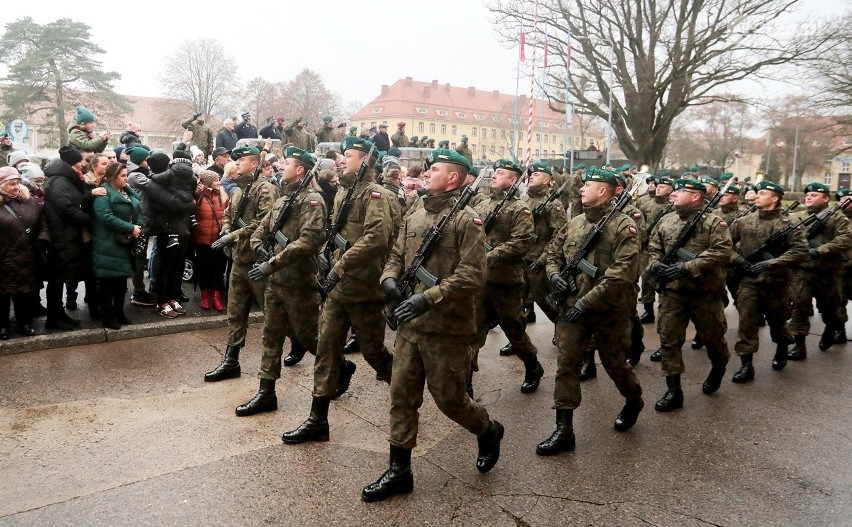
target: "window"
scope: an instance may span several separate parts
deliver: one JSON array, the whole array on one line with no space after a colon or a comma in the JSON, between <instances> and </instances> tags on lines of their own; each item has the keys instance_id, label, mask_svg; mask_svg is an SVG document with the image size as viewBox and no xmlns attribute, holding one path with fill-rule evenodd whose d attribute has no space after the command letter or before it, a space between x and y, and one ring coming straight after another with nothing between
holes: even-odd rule
<instances>
[{"instance_id":1,"label":"window","mask_svg":"<svg viewBox=\"0 0 852 527\"><path fill-rule=\"evenodd\" d=\"M484 156L486 152L486 147L485 145L481 145L480 148L481 155Z\"/></svg>"},{"instance_id":2,"label":"window","mask_svg":"<svg viewBox=\"0 0 852 527\"><path fill-rule=\"evenodd\" d=\"M366 123L365 122L361 122L360 127L363 129L366 125Z\"/></svg>"},{"instance_id":3,"label":"window","mask_svg":"<svg viewBox=\"0 0 852 527\"><path fill-rule=\"evenodd\" d=\"M477 131L478 129L474 127L473 129L472 127L471 136L473 137L477 137Z\"/></svg>"},{"instance_id":4,"label":"window","mask_svg":"<svg viewBox=\"0 0 852 527\"><path fill-rule=\"evenodd\" d=\"M499 155L502 157L504 155L505 149L502 145L500 148L499 146Z\"/></svg>"},{"instance_id":5,"label":"window","mask_svg":"<svg viewBox=\"0 0 852 527\"><path fill-rule=\"evenodd\" d=\"M548 134L544 134L543 139L543 141L546 145L548 142Z\"/></svg>"},{"instance_id":6,"label":"window","mask_svg":"<svg viewBox=\"0 0 852 527\"><path fill-rule=\"evenodd\" d=\"M555 158L556 156L556 152L555 150L551 150L550 153L551 157Z\"/></svg>"},{"instance_id":7,"label":"window","mask_svg":"<svg viewBox=\"0 0 852 527\"><path fill-rule=\"evenodd\" d=\"M476 144L471 144L473 145L470 145L471 152L474 154L477 152L477 148Z\"/></svg>"},{"instance_id":8,"label":"window","mask_svg":"<svg viewBox=\"0 0 852 527\"><path fill-rule=\"evenodd\" d=\"M445 110L436 110L436 113L440 116L444 117L448 115L446 114L449 113Z\"/></svg>"},{"instance_id":9,"label":"window","mask_svg":"<svg viewBox=\"0 0 852 527\"><path fill-rule=\"evenodd\" d=\"M522 149L520 148L518 148L517 152L516 159L521 159L522 153Z\"/></svg>"},{"instance_id":10,"label":"window","mask_svg":"<svg viewBox=\"0 0 852 527\"><path fill-rule=\"evenodd\" d=\"M423 122L419 122L418 125L418 131L419 133L423 133L425 130L425 125Z\"/></svg>"},{"instance_id":11,"label":"window","mask_svg":"<svg viewBox=\"0 0 852 527\"><path fill-rule=\"evenodd\" d=\"M491 128L491 137L492 139L496 139L496 129Z\"/></svg>"},{"instance_id":12,"label":"window","mask_svg":"<svg viewBox=\"0 0 852 527\"><path fill-rule=\"evenodd\" d=\"M556 136L557 135L552 135L551 138L551 143L556 144L557 141Z\"/></svg>"},{"instance_id":13,"label":"window","mask_svg":"<svg viewBox=\"0 0 852 527\"><path fill-rule=\"evenodd\" d=\"M456 116L460 118L465 118L466 116L466 112L455 112Z\"/></svg>"},{"instance_id":14,"label":"window","mask_svg":"<svg viewBox=\"0 0 852 527\"><path fill-rule=\"evenodd\" d=\"M560 143L559 145L559 149L560 151L564 151L565 150L564 147L563 143Z\"/></svg>"},{"instance_id":15,"label":"window","mask_svg":"<svg viewBox=\"0 0 852 527\"><path fill-rule=\"evenodd\" d=\"M416 107L416 111L421 114L427 114L428 112L428 108L420 107Z\"/></svg>"},{"instance_id":16,"label":"window","mask_svg":"<svg viewBox=\"0 0 852 527\"><path fill-rule=\"evenodd\" d=\"M843 172L845 173L850 171L850 163L848 162L842 162L841 165L841 172Z\"/></svg>"},{"instance_id":17,"label":"window","mask_svg":"<svg viewBox=\"0 0 852 527\"><path fill-rule=\"evenodd\" d=\"M827 172L824 175L823 183L826 185L830 186L832 178L831 173Z\"/></svg>"},{"instance_id":18,"label":"window","mask_svg":"<svg viewBox=\"0 0 852 527\"><path fill-rule=\"evenodd\" d=\"M373 109L373 113L381 113L383 107L374 107Z\"/></svg>"},{"instance_id":19,"label":"window","mask_svg":"<svg viewBox=\"0 0 852 527\"><path fill-rule=\"evenodd\" d=\"M536 133L535 140L536 142L540 142L541 140L541 134Z\"/></svg>"},{"instance_id":20,"label":"window","mask_svg":"<svg viewBox=\"0 0 852 527\"><path fill-rule=\"evenodd\" d=\"M451 133L452 135L456 135L457 133L457 127L456 125L452 125L451 128Z\"/></svg>"},{"instance_id":21,"label":"window","mask_svg":"<svg viewBox=\"0 0 852 527\"><path fill-rule=\"evenodd\" d=\"M447 132L447 128L446 124L441 124L440 130L441 130L440 134L445 135Z\"/></svg>"},{"instance_id":22,"label":"window","mask_svg":"<svg viewBox=\"0 0 852 527\"><path fill-rule=\"evenodd\" d=\"M473 114L475 119L480 121L485 120L485 115L483 114Z\"/></svg>"},{"instance_id":23,"label":"window","mask_svg":"<svg viewBox=\"0 0 852 527\"><path fill-rule=\"evenodd\" d=\"M430 123L429 125L429 129L430 133L435 133L435 123Z\"/></svg>"},{"instance_id":24,"label":"window","mask_svg":"<svg viewBox=\"0 0 852 527\"><path fill-rule=\"evenodd\" d=\"M455 142L451 142L453 143L450 143L450 148L453 150L455 150L457 146Z\"/></svg>"},{"instance_id":25,"label":"window","mask_svg":"<svg viewBox=\"0 0 852 527\"><path fill-rule=\"evenodd\" d=\"M495 145L494 147L493 144L490 148L490 152L492 155L496 153Z\"/></svg>"},{"instance_id":26,"label":"window","mask_svg":"<svg viewBox=\"0 0 852 527\"><path fill-rule=\"evenodd\" d=\"M535 151L535 157L538 158L540 157L540 151L541 150L537 149Z\"/></svg>"},{"instance_id":27,"label":"window","mask_svg":"<svg viewBox=\"0 0 852 527\"><path fill-rule=\"evenodd\" d=\"M487 129L483 127L481 130L481 133L483 138L487 138Z\"/></svg>"},{"instance_id":28,"label":"window","mask_svg":"<svg viewBox=\"0 0 852 527\"><path fill-rule=\"evenodd\" d=\"M498 116L492 116L492 120L495 122L500 122L500 117Z\"/></svg>"}]
</instances>

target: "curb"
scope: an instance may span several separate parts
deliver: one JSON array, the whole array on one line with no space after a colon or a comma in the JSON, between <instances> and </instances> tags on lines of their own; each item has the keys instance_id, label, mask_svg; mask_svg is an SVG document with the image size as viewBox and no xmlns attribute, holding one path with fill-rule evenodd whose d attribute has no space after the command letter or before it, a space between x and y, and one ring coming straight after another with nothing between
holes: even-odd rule
<instances>
[{"instance_id":1,"label":"curb","mask_svg":"<svg viewBox=\"0 0 852 527\"><path fill-rule=\"evenodd\" d=\"M0 356L62 348L89 345L158 336L227 326L227 315L214 315L210 316L188 318L184 317L168 320L128 325L119 330L101 328L83 329L73 331L52 333L0 341ZM252 311L249 315L249 323L263 322L263 313L259 311Z\"/></svg>"}]
</instances>

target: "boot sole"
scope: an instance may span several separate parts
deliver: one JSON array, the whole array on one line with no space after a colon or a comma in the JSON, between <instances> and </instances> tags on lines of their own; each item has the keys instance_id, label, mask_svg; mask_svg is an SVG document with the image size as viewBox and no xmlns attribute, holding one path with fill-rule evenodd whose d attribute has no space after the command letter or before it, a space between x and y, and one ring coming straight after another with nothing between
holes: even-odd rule
<instances>
[{"instance_id":1,"label":"boot sole","mask_svg":"<svg viewBox=\"0 0 852 527\"><path fill-rule=\"evenodd\" d=\"M401 495L410 494L413 490L413 478L410 482L406 482L406 485L400 489L386 494L374 495L366 494L363 490L361 495L362 501L370 503L381 501L397 495Z\"/></svg>"},{"instance_id":2,"label":"boot sole","mask_svg":"<svg viewBox=\"0 0 852 527\"><path fill-rule=\"evenodd\" d=\"M267 408L256 409L246 410L240 411L239 408L235 409L236 416L241 417L250 416L262 413L274 412L278 410L277 401L274 406Z\"/></svg>"},{"instance_id":3,"label":"boot sole","mask_svg":"<svg viewBox=\"0 0 852 527\"><path fill-rule=\"evenodd\" d=\"M311 442L327 442L330 440L330 436L328 434L321 436L313 438L305 439L300 439L284 438L282 435L282 442L289 444L299 444Z\"/></svg>"},{"instance_id":4,"label":"boot sole","mask_svg":"<svg viewBox=\"0 0 852 527\"><path fill-rule=\"evenodd\" d=\"M236 372L223 375L211 376L205 375L204 379L206 383L207 382L216 382L224 380L239 378L241 375L241 371Z\"/></svg>"}]
</instances>

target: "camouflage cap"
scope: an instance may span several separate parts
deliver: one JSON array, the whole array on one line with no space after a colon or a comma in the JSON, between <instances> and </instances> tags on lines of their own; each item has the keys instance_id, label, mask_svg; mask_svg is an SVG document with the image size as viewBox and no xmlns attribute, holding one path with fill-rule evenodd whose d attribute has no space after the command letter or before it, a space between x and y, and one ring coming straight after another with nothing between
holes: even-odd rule
<instances>
[{"instance_id":1,"label":"camouflage cap","mask_svg":"<svg viewBox=\"0 0 852 527\"><path fill-rule=\"evenodd\" d=\"M447 163L459 165L465 167L470 172L472 165L466 157L452 150L446 149L435 149L430 154L426 162L426 167L427 169L435 163Z\"/></svg>"},{"instance_id":2,"label":"camouflage cap","mask_svg":"<svg viewBox=\"0 0 852 527\"><path fill-rule=\"evenodd\" d=\"M254 155L259 155L260 151L256 147L252 146L244 146L232 150L231 155L232 160L237 160L243 157Z\"/></svg>"},{"instance_id":3,"label":"camouflage cap","mask_svg":"<svg viewBox=\"0 0 852 527\"><path fill-rule=\"evenodd\" d=\"M657 176L657 185L666 185L673 186L674 183L672 179L666 176Z\"/></svg>"},{"instance_id":4,"label":"camouflage cap","mask_svg":"<svg viewBox=\"0 0 852 527\"><path fill-rule=\"evenodd\" d=\"M309 166L309 167L313 167L316 163L316 159L313 154L294 146L291 146L286 149L284 153L284 158L292 158L297 160Z\"/></svg>"},{"instance_id":5,"label":"camouflage cap","mask_svg":"<svg viewBox=\"0 0 852 527\"><path fill-rule=\"evenodd\" d=\"M839 189L835 195L835 197L838 201L847 196L848 196L852 195L852 190L851 190L847 188L841 188L843 189Z\"/></svg>"},{"instance_id":6,"label":"camouflage cap","mask_svg":"<svg viewBox=\"0 0 852 527\"><path fill-rule=\"evenodd\" d=\"M374 144L367 139L362 138L360 137L348 136L341 141L341 153L351 149L358 150L368 154Z\"/></svg>"},{"instance_id":7,"label":"camouflage cap","mask_svg":"<svg viewBox=\"0 0 852 527\"><path fill-rule=\"evenodd\" d=\"M701 181L693 179L681 178L674 181L673 190L690 190L705 193L706 189L705 185Z\"/></svg>"},{"instance_id":8,"label":"camouflage cap","mask_svg":"<svg viewBox=\"0 0 852 527\"><path fill-rule=\"evenodd\" d=\"M511 160L507 159L500 159L493 164L494 171L501 168L516 172L519 174L523 174L523 170L518 164Z\"/></svg>"},{"instance_id":9,"label":"camouflage cap","mask_svg":"<svg viewBox=\"0 0 852 527\"><path fill-rule=\"evenodd\" d=\"M592 167L585 171L583 175L583 182L597 182L609 184L617 186L619 183L618 179L613 172Z\"/></svg>"},{"instance_id":10,"label":"camouflage cap","mask_svg":"<svg viewBox=\"0 0 852 527\"><path fill-rule=\"evenodd\" d=\"M733 185L730 185L725 192L725 194L729 194L738 195L741 193L741 189L737 186Z\"/></svg>"},{"instance_id":11,"label":"camouflage cap","mask_svg":"<svg viewBox=\"0 0 852 527\"><path fill-rule=\"evenodd\" d=\"M541 172L546 173L549 177L551 174L551 170L550 166L546 163L540 161L530 164L528 169L528 173L531 174L537 172Z\"/></svg>"},{"instance_id":12,"label":"camouflage cap","mask_svg":"<svg viewBox=\"0 0 852 527\"><path fill-rule=\"evenodd\" d=\"M824 184L816 182L812 182L805 186L804 191L805 193L814 192L818 192L826 194L828 196L830 196L830 190L828 186Z\"/></svg>"},{"instance_id":13,"label":"camouflage cap","mask_svg":"<svg viewBox=\"0 0 852 527\"><path fill-rule=\"evenodd\" d=\"M755 185L755 190L759 191L765 189L770 190L774 192L780 196L783 196L785 192L783 188L776 183L769 181L764 180Z\"/></svg>"}]
</instances>

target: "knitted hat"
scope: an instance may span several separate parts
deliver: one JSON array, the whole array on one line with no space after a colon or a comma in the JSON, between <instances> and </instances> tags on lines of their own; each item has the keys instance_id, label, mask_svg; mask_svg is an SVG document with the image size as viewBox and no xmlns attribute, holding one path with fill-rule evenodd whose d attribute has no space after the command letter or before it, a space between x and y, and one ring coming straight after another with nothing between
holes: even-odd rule
<instances>
[{"instance_id":1,"label":"knitted hat","mask_svg":"<svg viewBox=\"0 0 852 527\"><path fill-rule=\"evenodd\" d=\"M164 153L158 153L150 155L147 159L149 167L153 173L161 173L166 171L170 160L168 155Z\"/></svg>"},{"instance_id":2,"label":"knitted hat","mask_svg":"<svg viewBox=\"0 0 852 527\"><path fill-rule=\"evenodd\" d=\"M10 180L21 180L22 178L20 173L14 168L8 166L0 168L0 185Z\"/></svg>"},{"instance_id":3,"label":"knitted hat","mask_svg":"<svg viewBox=\"0 0 852 527\"><path fill-rule=\"evenodd\" d=\"M139 166L149 155L149 151L144 148L140 146L133 146L133 147L126 149L124 153L127 154L131 162Z\"/></svg>"},{"instance_id":4,"label":"knitted hat","mask_svg":"<svg viewBox=\"0 0 852 527\"><path fill-rule=\"evenodd\" d=\"M205 188L211 188L214 182L219 180L221 178L217 173L210 170L205 170L200 173L199 179Z\"/></svg>"},{"instance_id":5,"label":"knitted hat","mask_svg":"<svg viewBox=\"0 0 852 527\"><path fill-rule=\"evenodd\" d=\"M176 159L183 159L192 160L192 156L187 152L184 150L175 150L173 153L173 158Z\"/></svg>"},{"instance_id":6,"label":"knitted hat","mask_svg":"<svg viewBox=\"0 0 852 527\"><path fill-rule=\"evenodd\" d=\"M70 165L73 165L84 160L81 152L75 148L70 146L65 145L59 149L59 156L61 160Z\"/></svg>"},{"instance_id":7,"label":"knitted hat","mask_svg":"<svg viewBox=\"0 0 852 527\"><path fill-rule=\"evenodd\" d=\"M39 179L43 180L45 177L44 173L41 168L37 164L28 162L20 165L18 168L23 178L30 180L35 180Z\"/></svg>"},{"instance_id":8,"label":"knitted hat","mask_svg":"<svg viewBox=\"0 0 852 527\"><path fill-rule=\"evenodd\" d=\"M9 166L16 167L14 166L23 161L30 161L29 157L27 153L22 151L13 151L10 155L9 153L8 162Z\"/></svg>"},{"instance_id":9,"label":"knitted hat","mask_svg":"<svg viewBox=\"0 0 852 527\"><path fill-rule=\"evenodd\" d=\"M199 148L195 145L191 145L190 150L192 159L194 159L200 155L204 155L200 148Z\"/></svg>"},{"instance_id":10,"label":"knitted hat","mask_svg":"<svg viewBox=\"0 0 852 527\"><path fill-rule=\"evenodd\" d=\"M84 124L96 121L95 115L91 111L86 108L82 106L77 106L76 108L75 121L79 124Z\"/></svg>"}]
</instances>

